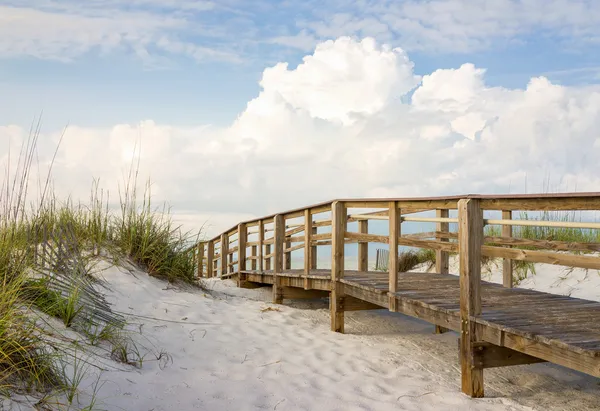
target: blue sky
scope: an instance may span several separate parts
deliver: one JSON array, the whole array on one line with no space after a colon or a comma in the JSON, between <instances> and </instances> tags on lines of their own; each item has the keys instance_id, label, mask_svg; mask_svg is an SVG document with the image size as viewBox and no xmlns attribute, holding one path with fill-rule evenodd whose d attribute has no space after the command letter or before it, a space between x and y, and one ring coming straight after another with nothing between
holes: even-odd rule
<instances>
[{"instance_id":1,"label":"blue sky","mask_svg":"<svg viewBox=\"0 0 600 411\"><path fill-rule=\"evenodd\" d=\"M143 0L0 0L0 138L13 144L23 140L34 117L43 112L40 158L49 158L63 126L70 124L55 169L58 190L87 197L91 178L102 178L112 188L133 154L142 157L144 174L154 179L157 198L170 202L194 224L210 219L216 228L230 225L240 219L337 197L434 195L473 192L483 193L534 190L594 190L600 188L598 157L600 149L600 3L590 0L492 0L478 3L470 0L404 1L376 0L241 1ZM0 148L0 159L6 159L6 145ZM232 193L245 193L243 202Z\"/></svg>"},{"instance_id":2,"label":"blue sky","mask_svg":"<svg viewBox=\"0 0 600 411\"><path fill-rule=\"evenodd\" d=\"M6 24L0 51L0 82L4 94L13 98L3 100L0 123L27 124L43 108L46 125L56 127L68 122L92 126L103 126L146 119L185 125L201 123L229 124L259 90L258 82L264 69L280 61L288 61L293 68L320 41L341 35L360 36L369 35L407 51L417 74L427 74L439 68L456 68L466 61L487 69L487 84L523 88L531 77L544 74L554 81L563 84L597 83L600 79L600 5L593 1L551 2L490 1L487 8L466 1L406 2L372 1L321 1L317 2L269 1L139 1L97 0L86 2L33 0L0 1L5 22L18 13L22 21ZM173 45L163 47L156 44L163 37L206 51L196 56ZM35 33L14 32L10 24L35 27ZM113 45L108 37L116 27L121 33L121 42ZM139 41L125 39L126 35L147 37ZM43 28L44 21L57 23L55 28ZM129 20L139 21L136 28L127 28ZM448 39L447 44L437 44L438 35ZM86 23L96 21L90 36ZM398 8L393 18L388 12ZM544 15L557 15L544 21ZM74 21L82 26L68 27ZM529 13L519 18L515 13Z\"/></svg>"}]
</instances>

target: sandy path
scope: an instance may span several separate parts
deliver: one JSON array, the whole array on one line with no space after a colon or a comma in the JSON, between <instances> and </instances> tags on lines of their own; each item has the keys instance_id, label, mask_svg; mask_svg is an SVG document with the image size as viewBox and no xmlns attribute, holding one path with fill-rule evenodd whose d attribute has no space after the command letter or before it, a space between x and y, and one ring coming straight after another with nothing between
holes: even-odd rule
<instances>
[{"instance_id":1,"label":"sandy path","mask_svg":"<svg viewBox=\"0 0 600 411\"><path fill-rule=\"evenodd\" d=\"M472 400L460 393L455 334L435 335L431 325L383 310L378 311L347 313L347 335L330 332L326 301L277 306L261 301L270 298L270 289L244 290L233 287L231 282L209 281L210 292L173 290L164 283L139 272L134 276L122 270L112 269L104 274L114 289L109 296L116 310L175 322L167 322L136 317L130 318L137 330L141 324L142 335L136 339L153 353L165 350L173 360L163 367L149 352L141 369L125 367L127 371L107 371L100 377L106 381L98 393L98 408L116 410L372 410L597 410L600 402L597 380L557 367L542 364L486 371L486 399ZM92 383L90 378L83 387Z\"/></svg>"}]
</instances>

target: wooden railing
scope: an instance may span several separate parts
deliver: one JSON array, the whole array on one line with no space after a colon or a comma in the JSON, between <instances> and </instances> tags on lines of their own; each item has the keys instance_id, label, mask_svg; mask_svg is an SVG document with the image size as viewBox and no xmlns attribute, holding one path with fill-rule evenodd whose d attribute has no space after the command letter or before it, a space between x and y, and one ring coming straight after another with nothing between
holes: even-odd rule
<instances>
[{"instance_id":1,"label":"wooden railing","mask_svg":"<svg viewBox=\"0 0 600 411\"><path fill-rule=\"evenodd\" d=\"M400 246L424 248L436 250L436 272L448 274L448 258L450 253L458 253L460 246L460 229L451 231L450 224L465 225L464 221L460 224L459 201L477 204L479 225L500 225L502 229L500 237L483 237L483 230L480 241L481 256L503 259L504 286L512 287L512 260L518 260L595 269L600 269L600 260L595 256L570 254L563 251L600 252L600 244L514 238L512 234L512 226L528 226L600 229L600 223L590 222L518 220L512 218L514 211L551 211L600 210L600 193L572 194L496 196L460 196L431 198L336 200L240 223L209 240L200 243L196 246L200 277L231 277L244 270L282 270L291 268L291 253L298 250L305 250L303 268L306 274L317 267L317 247L334 245L333 238L345 244L358 243L357 268L361 271L368 271L368 243L388 244L391 250ZM411 222L436 223L436 231L402 235L402 224ZM390 224L386 235L369 233L369 221L387 220ZM394 291L394 269L397 265L398 253L389 253L390 291ZM490 210L501 211L501 219L483 218L482 212ZM436 217L420 217L413 214L435 210ZM357 222L357 231L347 231L347 224ZM368 208L377 211L360 212Z\"/></svg>"}]
</instances>

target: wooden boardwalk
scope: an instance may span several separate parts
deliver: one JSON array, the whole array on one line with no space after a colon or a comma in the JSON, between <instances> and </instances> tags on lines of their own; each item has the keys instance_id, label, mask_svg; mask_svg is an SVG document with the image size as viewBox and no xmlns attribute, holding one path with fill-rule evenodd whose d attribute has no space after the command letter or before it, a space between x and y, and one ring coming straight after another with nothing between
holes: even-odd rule
<instances>
[{"instance_id":1,"label":"wooden boardwalk","mask_svg":"<svg viewBox=\"0 0 600 411\"><path fill-rule=\"evenodd\" d=\"M600 244L533 240L513 237L511 227L522 225L540 225L600 230L598 223L551 222L512 220L512 213L517 210L600 210L600 193L543 196L504 196L494 197L472 196L429 199L343 200L292 211L244 223L196 247L200 277L234 278L241 287L273 285L273 303L283 303L285 299L330 297L331 330L344 333L344 311L386 309L419 318L435 325L437 332L457 331L463 392L474 397L483 397L483 370L487 368L550 361L600 378L600 302L586 300L513 287L512 259L600 270L600 259L595 252L600 251ZM399 252L389 252L388 272L370 271L368 265L368 242L388 244L391 250L402 245L436 250L436 272L399 272ZM504 284L496 284L480 280L482 256L503 258ZM408 222L435 223L436 231L407 235L401 235L401 224ZM349 243L356 245L359 271L344 268L344 252ZM318 246L331 246L331 268L318 270L316 256ZM388 220L388 235L369 234L368 220ZM484 225L501 225L502 237L484 237ZM448 270L450 253L458 253L460 271L453 276ZM292 269L292 252L304 252L303 269ZM503 219L485 218L484 210L500 210ZM436 217L410 217L434 209ZM360 214L350 212L352 208L376 210ZM313 217L320 213L327 213L322 220ZM356 223L356 232L348 228L351 223ZM452 223L458 224L455 232L449 228Z\"/></svg>"}]
</instances>

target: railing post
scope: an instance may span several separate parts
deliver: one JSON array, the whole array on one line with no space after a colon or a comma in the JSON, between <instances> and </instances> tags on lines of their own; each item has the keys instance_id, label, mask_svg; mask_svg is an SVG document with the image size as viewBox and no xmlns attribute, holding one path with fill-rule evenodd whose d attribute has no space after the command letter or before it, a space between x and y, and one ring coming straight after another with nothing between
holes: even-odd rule
<instances>
[{"instance_id":1,"label":"railing post","mask_svg":"<svg viewBox=\"0 0 600 411\"><path fill-rule=\"evenodd\" d=\"M368 270L368 242L358 242L358 271L367 272ZM358 229L359 233L364 234L368 234L368 220L358 220Z\"/></svg>"},{"instance_id":2,"label":"railing post","mask_svg":"<svg viewBox=\"0 0 600 411\"><path fill-rule=\"evenodd\" d=\"M263 254L264 232L264 224L262 219L258 223L258 240L259 244L258 249L258 268L259 272L263 273L263 265L264 263L263 258Z\"/></svg>"},{"instance_id":3,"label":"railing post","mask_svg":"<svg viewBox=\"0 0 600 411\"><path fill-rule=\"evenodd\" d=\"M214 276L214 241L210 240L207 245L207 278L210 278Z\"/></svg>"},{"instance_id":4,"label":"railing post","mask_svg":"<svg viewBox=\"0 0 600 411\"><path fill-rule=\"evenodd\" d=\"M247 225L241 222L238 226L238 287L240 287L245 280L245 274L242 273L242 271L246 271L247 268L246 263L246 254L247 232Z\"/></svg>"},{"instance_id":5,"label":"railing post","mask_svg":"<svg viewBox=\"0 0 600 411\"><path fill-rule=\"evenodd\" d=\"M436 250L436 273L445 274L449 274L449 253L446 251ZM436 231L441 234L449 234L449 223L445 222L437 222L436 225ZM449 218L449 209L437 209L436 212L436 217L441 218ZM449 238L442 237L438 239L442 242L449 242Z\"/></svg>"},{"instance_id":6,"label":"railing post","mask_svg":"<svg viewBox=\"0 0 600 411\"><path fill-rule=\"evenodd\" d=\"M273 268L274 272L273 279L273 303L280 304L283 302L283 290L280 283L282 278L278 274L283 272L283 255L285 239L285 220L283 215L276 215L274 218L274 247Z\"/></svg>"},{"instance_id":7,"label":"railing post","mask_svg":"<svg viewBox=\"0 0 600 411\"><path fill-rule=\"evenodd\" d=\"M331 247L332 251L331 274L330 310L331 320L331 330L337 332L344 333L344 312L343 308L344 296L343 284L339 281L344 277L344 256L345 236L347 221L345 204L336 200L332 205L332 214Z\"/></svg>"},{"instance_id":8,"label":"railing post","mask_svg":"<svg viewBox=\"0 0 600 411\"><path fill-rule=\"evenodd\" d=\"M200 242L197 246L197 261L198 273L198 277L201 278L203 277L203 271L204 251L205 244L204 242Z\"/></svg>"},{"instance_id":9,"label":"railing post","mask_svg":"<svg viewBox=\"0 0 600 411\"><path fill-rule=\"evenodd\" d=\"M399 237L401 233L400 228L401 212L396 201L391 201L389 204L389 259L388 263L389 281L389 311L397 311L397 301L394 293L397 293L398 274L399 266L398 255Z\"/></svg>"},{"instance_id":10,"label":"railing post","mask_svg":"<svg viewBox=\"0 0 600 411\"><path fill-rule=\"evenodd\" d=\"M503 258L503 286L507 288L513 288L513 259ZM512 226L508 225L503 225L501 231L502 237L512 237ZM512 220L512 211L502 210L502 220Z\"/></svg>"},{"instance_id":11,"label":"railing post","mask_svg":"<svg viewBox=\"0 0 600 411\"><path fill-rule=\"evenodd\" d=\"M285 265L285 269L287 270L291 270L291 252L285 252L284 257ZM290 238L286 236L285 247L287 249L291 247L291 240L288 239Z\"/></svg>"},{"instance_id":12,"label":"railing post","mask_svg":"<svg viewBox=\"0 0 600 411\"><path fill-rule=\"evenodd\" d=\"M266 258L265 263L265 270L272 270L271 257L268 258ZM266 244L265 247L265 253L266 255L270 255L272 252L272 248L271 244Z\"/></svg>"},{"instance_id":13,"label":"railing post","mask_svg":"<svg viewBox=\"0 0 600 411\"><path fill-rule=\"evenodd\" d=\"M312 219L312 215L310 209L306 209L304 213L304 277L304 289L309 289L309 281L308 277L310 273L311 268L312 256L312 245L311 247L313 224Z\"/></svg>"},{"instance_id":14,"label":"railing post","mask_svg":"<svg viewBox=\"0 0 600 411\"><path fill-rule=\"evenodd\" d=\"M251 265L251 270L253 271L257 271L257 266L258 264L257 259L257 255L258 247L255 245L254 244L251 248L251 254L252 258Z\"/></svg>"},{"instance_id":15,"label":"railing post","mask_svg":"<svg viewBox=\"0 0 600 411\"><path fill-rule=\"evenodd\" d=\"M446 251L436 250L436 263L435 272L442 274L449 274L449 253ZM436 230L438 234L444 235L449 233L449 223L445 222L436 222ZM436 209L436 217L441 218L449 218L449 209ZM435 334L440 334L450 331L443 326L435 325ZM439 237L439 242L449 242L449 238L445 237Z\"/></svg>"},{"instance_id":16,"label":"railing post","mask_svg":"<svg viewBox=\"0 0 600 411\"><path fill-rule=\"evenodd\" d=\"M311 246L310 261L310 268L311 270L315 270L318 268L317 263L317 247L318 246L315 245ZM312 234L313 236L317 234L318 227L312 227Z\"/></svg>"},{"instance_id":17,"label":"railing post","mask_svg":"<svg viewBox=\"0 0 600 411\"><path fill-rule=\"evenodd\" d=\"M481 340L475 323L471 318L481 314L481 296L480 292L481 276L481 262L483 238L483 215L478 199L463 199L458 202L459 237L460 291L460 309L461 325L460 348L461 374L462 392L470 396L479 398L484 396L483 375L483 366L475 361L474 343Z\"/></svg>"},{"instance_id":18,"label":"railing post","mask_svg":"<svg viewBox=\"0 0 600 411\"><path fill-rule=\"evenodd\" d=\"M228 270L228 261L229 239L228 235L224 232L221 236L220 246L221 250L220 256L221 264L221 276L223 276L227 274Z\"/></svg>"}]
</instances>

